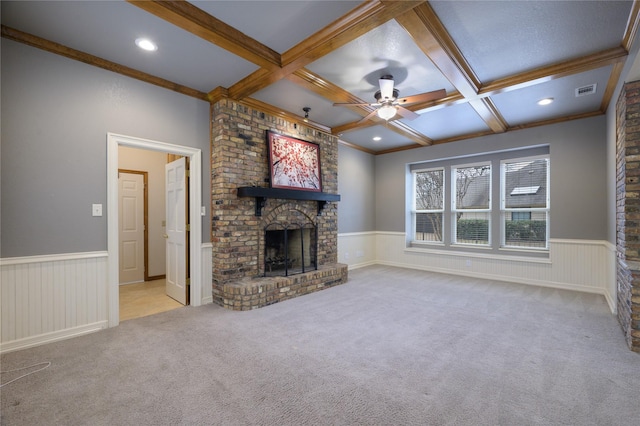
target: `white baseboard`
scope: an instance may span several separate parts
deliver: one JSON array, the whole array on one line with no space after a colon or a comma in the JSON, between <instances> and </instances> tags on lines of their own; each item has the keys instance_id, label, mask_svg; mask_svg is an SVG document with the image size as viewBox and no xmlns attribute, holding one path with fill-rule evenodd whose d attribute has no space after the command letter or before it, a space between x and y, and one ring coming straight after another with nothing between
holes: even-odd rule
<instances>
[{"instance_id":1,"label":"white baseboard","mask_svg":"<svg viewBox=\"0 0 640 426\"><path fill-rule=\"evenodd\" d=\"M483 273L479 272L468 272L456 269L454 270L429 266L418 266L411 264L406 264L394 262L378 262L378 264L388 266L432 272L460 276L512 283L529 285L566 290L583 292L595 294L600 294L606 297L604 290L587 286L556 282L508 277L508 276Z\"/></svg>"},{"instance_id":2,"label":"white baseboard","mask_svg":"<svg viewBox=\"0 0 640 426\"><path fill-rule=\"evenodd\" d=\"M45 344L63 340L84 335L102 330L108 328L108 322L107 320L72 328L62 330L43 334L20 339L11 341L0 345L0 353L6 353L29 348Z\"/></svg>"},{"instance_id":3,"label":"white baseboard","mask_svg":"<svg viewBox=\"0 0 640 426\"><path fill-rule=\"evenodd\" d=\"M374 265L379 264L378 262L374 261L368 261L366 262L350 264L349 263L348 268L349 270L353 270L365 267Z\"/></svg>"},{"instance_id":4,"label":"white baseboard","mask_svg":"<svg viewBox=\"0 0 640 426\"><path fill-rule=\"evenodd\" d=\"M550 239L549 257L516 256L510 256L483 251L473 252L460 252L428 247L407 248L406 235L401 232L364 232L338 235L339 262L348 264L350 270L377 264L494 280L598 294L604 297L612 313L616 313L615 254L615 247L606 241L588 240Z\"/></svg>"}]
</instances>

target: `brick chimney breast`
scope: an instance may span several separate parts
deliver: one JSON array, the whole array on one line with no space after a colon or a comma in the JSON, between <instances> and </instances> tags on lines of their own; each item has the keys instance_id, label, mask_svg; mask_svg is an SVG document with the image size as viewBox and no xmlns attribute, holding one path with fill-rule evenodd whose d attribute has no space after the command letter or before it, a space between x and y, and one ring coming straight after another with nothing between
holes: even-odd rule
<instances>
[{"instance_id":1,"label":"brick chimney breast","mask_svg":"<svg viewBox=\"0 0 640 426\"><path fill-rule=\"evenodd\" d=\"M269 168L266 135L268 130L318 144L320 152L323 192L337 194L338 144L337 137L310 127L288 121L228 99L222 99L211 107L211 200L212 278L213 302L236 311L252 309L346 282L348 266L337 263L337 202L327 203L318 215L318 204L312 201L267 198L261 216L256 216L255 199L251 197L238 197L238 188L250 186L268 187ZM264 277L264 228L270 221L289 223L309 221L317 227L317 270L287 277Z\"/></svg>"}]
</instances>

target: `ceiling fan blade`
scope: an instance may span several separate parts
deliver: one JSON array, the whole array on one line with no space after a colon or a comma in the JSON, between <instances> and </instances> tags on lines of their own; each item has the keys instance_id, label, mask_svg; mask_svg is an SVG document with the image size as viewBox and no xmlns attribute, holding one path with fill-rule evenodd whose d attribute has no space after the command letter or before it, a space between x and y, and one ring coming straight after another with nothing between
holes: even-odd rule
<instances>
[{"instance_id":1,"label":"ceiling fan blade","mask_svg":"<svg viewBox=\"0 0 640 426\"><path fill-rule=\"evenodd\" d=\"M375 111L371 111L368 115L363 118L357 123L361 123L368 120L377 114L377 110L373 110Z\"/></svg>"},{"instance_id":2,"label":"ceiling fan blade","mask_svg":"<svg viewBox=\"0 0 640 426\"><path fill-rule=\"evenodd\" d=\"M398 99L395 103L400 105L417 103L431 101L446 97L446 90L442 89L435 91L419 94Z\"/></svg>"},{"instance_id":3,"label":"ceiling fan blade","mask_svg":"<svg viewBox=\"0 0 640 426\"><path fill-rule=\"evenodd\" d=\"M409 120L413 120L419 117L420 115L412 111L401 106L397 106L397 113L404 118Z\"/></svg>"},{"instance_id":4,"label":"ceiling fan blade","mask_svg":"<svg viewBox=\"0 0 640 426\"><path fill-rule=\"evenodd\" d=\"M376 106L380 104L362 103L334 103L333 106Z\"/></svg>"},{"instance_id":5,"label":"ceiling fan blade","mask_svg":"<svg viewBox=\"0 0 640 426\"><path fill-rule=\"evenodd\" d=\"M382 100L387 99L391 100L393 97L394 82L393 79L384 78L380 78L379 81L381 97Z\"/></svg>"}]
</instances>

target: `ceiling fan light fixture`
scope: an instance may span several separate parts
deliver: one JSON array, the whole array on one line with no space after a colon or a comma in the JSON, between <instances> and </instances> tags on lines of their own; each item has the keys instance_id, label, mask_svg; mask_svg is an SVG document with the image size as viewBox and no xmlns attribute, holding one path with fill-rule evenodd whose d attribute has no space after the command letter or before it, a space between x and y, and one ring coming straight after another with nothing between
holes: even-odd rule
<instances>
[{"instance_id":1,"label":"ceiling fan light fixture","mask_svg":"<svg viewBox=\"0 0 640 426\"><path fill-rule=\"evenodd\" d=\"M380 118L384 120L388 120L392 118L396 115L397 111L397 108L391 105L384 105L377 110L377 114Z\"/></svg>"}]
</instances>

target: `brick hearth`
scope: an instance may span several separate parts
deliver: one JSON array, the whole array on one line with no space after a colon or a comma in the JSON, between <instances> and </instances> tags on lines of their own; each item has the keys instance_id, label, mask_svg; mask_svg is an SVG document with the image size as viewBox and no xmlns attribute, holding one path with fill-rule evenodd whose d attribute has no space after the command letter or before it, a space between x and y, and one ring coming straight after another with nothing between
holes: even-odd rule
<instances>
[{"instance_id":1,"label":"brick hearth","mask_svg":"<svg viewBox=\"0 0 640 426\"><path fill-rule=\"evenodd\" d=\"M212 144L211 148L212 184L212 256L213 272L212 291L214 303L235 310L249 310L347 282L347 266L337 263L337 202L328 202L318 214L318 203L314 201L267 198L260 217L256 215L256 200L252 197L238 197L238 187L268 187L268 157L266 134L268 130L316 143L320 146L323 193L337 194L337 138L333 135L280 118L230 100L224 99L212 106ZM271 221L282 223L312 223L317 229L317 270L287 277L264 277L264 228Z\"/></svg>"}]
</instances>

